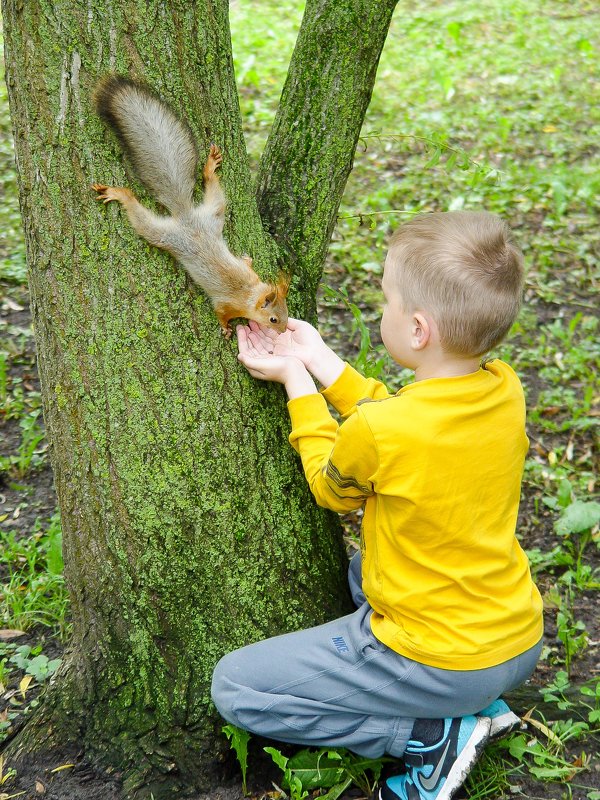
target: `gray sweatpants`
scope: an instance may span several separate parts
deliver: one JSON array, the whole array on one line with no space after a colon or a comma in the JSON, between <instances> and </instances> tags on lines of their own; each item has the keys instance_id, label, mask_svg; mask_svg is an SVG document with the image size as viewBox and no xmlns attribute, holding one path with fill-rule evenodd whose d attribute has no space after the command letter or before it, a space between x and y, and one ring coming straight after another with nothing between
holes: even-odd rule
<instances>
[{"instance_id":1,"label":"gray sweatpants","mask_svg":"<svg viewBox=\"0 0 600 800\"><path fill-rule=\"evenodd\" d=\"M340 746L364 756L376 758L386 753L399 758L405 750L415 719L457 717L476 713L505 692L516 688L532 674L541 651L541 642L526 652L498 666L480 670L458 671L430 667L401 656L376 639L370 629L371 608L362 593L360 554L356 554L350 563L349 582L358 611L317 627L268 639L227 654L215 667L212 685L213 701L223 717L232 724L271 739L309 746Z\"/></svg>"}]
</instances>

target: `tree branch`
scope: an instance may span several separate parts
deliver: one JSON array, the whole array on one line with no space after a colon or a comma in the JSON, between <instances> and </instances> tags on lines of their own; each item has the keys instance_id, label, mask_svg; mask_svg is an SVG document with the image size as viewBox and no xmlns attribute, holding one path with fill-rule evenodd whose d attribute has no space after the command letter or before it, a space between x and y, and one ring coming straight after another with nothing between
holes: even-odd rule
<instances>
[{"instance_id":1,"label":"tree branch","mask_svg":"<svg viewBox=\"0 0 600 800\"><path fill-rule=\"evenodd\" d=\"M303 297L314 293L319 279L341 199L350 170L363 119L370 100L378 63L397 0L308 0L277 115L261 161L257 191L259 208L264 224L279 244L287 261L286 267L300 276Z\"/></svg>"}]
</instances>

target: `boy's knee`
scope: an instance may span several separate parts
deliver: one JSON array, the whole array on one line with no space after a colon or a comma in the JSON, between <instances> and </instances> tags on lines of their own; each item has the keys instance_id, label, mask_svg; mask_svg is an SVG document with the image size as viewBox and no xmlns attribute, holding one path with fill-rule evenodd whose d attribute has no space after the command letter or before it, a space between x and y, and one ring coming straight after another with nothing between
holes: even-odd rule
<instances>
[{"instance_id":1,"label":"boy's knee","mask_svg":"<svg viewBox=\"0 0 600 800\"><path fill-rule=\"evenodd\" d=\"M235 652L226 655L218 662L213 672L211 687L211 694L213 702L219 712L227 722L238 725L233 710L235 704L236 698L239 694L240 687L233 677L237 669L234 666L235 656Z\"/></svg>"}]
</instances>

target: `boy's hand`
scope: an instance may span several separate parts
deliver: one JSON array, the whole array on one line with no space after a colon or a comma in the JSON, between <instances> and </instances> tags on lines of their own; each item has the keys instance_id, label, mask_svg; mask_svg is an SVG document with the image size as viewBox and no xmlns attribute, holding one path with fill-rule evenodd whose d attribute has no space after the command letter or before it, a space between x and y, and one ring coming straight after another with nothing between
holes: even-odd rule
<instances>
[{"instance_id":1,"label":"boy's hand","mask_svg":"<svg viewBox=\"0 0 600 800\"><path fill-rule=\"evenodd\" d=\"M237 326L236 330L239 350L238 359L254 378L282 383L286 389L289 399L317 392L315 385L302 362L297 357L275 353L273 339L266 333L271 329L261 328L254 322L250 326Z\"/></svg>"},{"instance_id":2,"label":"boy's hand","mask_svg":"<svg viewBox=\"0 0 600 800\"><path fill-rule=\"evenodd\" d=\"M289 318L286 331L276 336L274 340L276 346L275 352L285 355L298 357L308 369L310 364L318 358L319 354L328 349L317 330L311 325L305 321Z\"/></svg>"},{"instance_id":3,"label":"boy's hand","mask_svg":"<svg viewBox=\"0 0 600 800\"><path fill-rule=\"evenodd\" d=\"M259 379L285 383L288 369L292 366L290 361L283 356L274 354L274 345L271 339L265 333L266 329L262 330L253 322L252 327L240 325L236 327L238 346L238 359L248 370L252 376Z\"/></svg>"},{"instance_id":4,"label":"boy's hand","mask_svg":"<svg viewBox=\"0 0 600 800\"><path fill-rule=\"evenodd\" d=\"M271 329L262 327L251 320L250 327L253 334L260 338L265 348L277 355L297 358L303 363L307 370L317 378L323 386L327 387L336 380L344 369L344 363L324 342L317 330L311 325L305 321L288 318L287 329L284 333L278 334Z\"/></svg>"}]
</instances>

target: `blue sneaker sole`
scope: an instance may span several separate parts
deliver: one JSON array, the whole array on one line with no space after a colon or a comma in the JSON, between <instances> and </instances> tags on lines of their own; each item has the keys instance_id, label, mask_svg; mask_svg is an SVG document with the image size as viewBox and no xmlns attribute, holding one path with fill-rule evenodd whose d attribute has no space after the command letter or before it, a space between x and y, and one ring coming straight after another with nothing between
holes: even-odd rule
<instances>
[{"instance_id":1,"label":"blue sneaker sole","mask_svg":"<svg viewBox=\"0 0 600 800\"><path fill-rule=\"evenodd\" d=\"M489 740L489 735L491 724L490 718L478 716L476 724L468 740L455 761L452 765L444 782L438 791L425 791L424 795L414 783L411 783L405 796L408 800L450 800L457 790L461 787ZM385 783L380 789L378 794L379 800L401 800L400 796Z\"/></svg>"},{"instance_id":2,"label":"blue sneaker sole","mask_svg":"<svg viewBox=\"0 0 600 800\"><path fill-rule=\"evenodd\" d=\"M490 736L491 721L489 718L479 717L476 725L471 735L452 766L444 783L439 792L435 797L435 800L449 800L463 784L466 778L480 756L489 740Z\"/></svg>"},{"instance_id":3,"label":"blue sneaker sole","mask_svg":"<svg viewBox=\"0 0 600 800\"><path fill-rule=\"evenodd\" d=\"M519 729L521 726L521 719L510 710L508 712L491 718L491 725L489 735L489 741L496 741L506 736L513 731Z\"/></svg>"}]
</instances>

